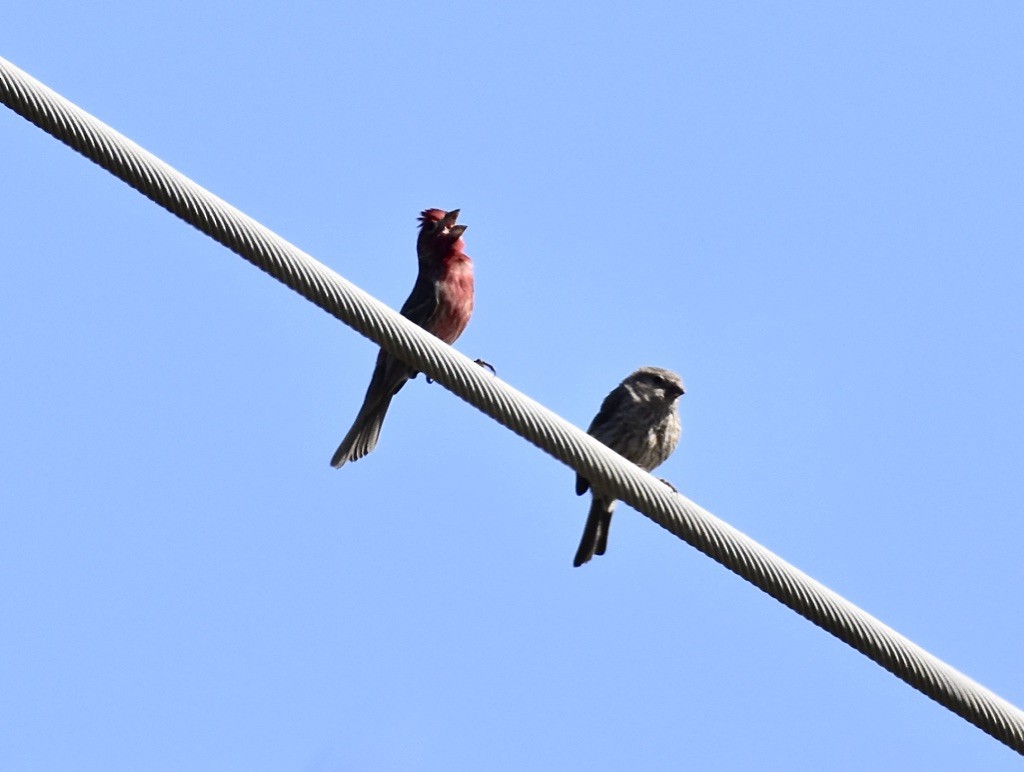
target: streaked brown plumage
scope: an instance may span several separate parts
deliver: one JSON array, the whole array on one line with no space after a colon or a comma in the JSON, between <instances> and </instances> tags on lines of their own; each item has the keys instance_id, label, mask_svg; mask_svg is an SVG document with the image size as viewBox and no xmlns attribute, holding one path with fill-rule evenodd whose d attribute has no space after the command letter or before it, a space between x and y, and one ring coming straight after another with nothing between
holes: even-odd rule
<instances>
[{"instance_id":1,"label":"streaked brown plumage","mask_svg":"<svg viewBox=\"0 0 1024 772\"><path fill-rule=\"evenodd\" d=\"M677 374L658 367L642 367L629 375L606 397L588 429L588 433L629 460L649 472L665 461L675 449L681 435L681 426L676 401L684 392L683 382ZM595 555L604 555L607 545L608 533L616 499L593 489L593 497L584 532L573 564L580 567ZM580 496L592 487L586 479L577 474L576 491Z\"/></svg>"}]
</instances>

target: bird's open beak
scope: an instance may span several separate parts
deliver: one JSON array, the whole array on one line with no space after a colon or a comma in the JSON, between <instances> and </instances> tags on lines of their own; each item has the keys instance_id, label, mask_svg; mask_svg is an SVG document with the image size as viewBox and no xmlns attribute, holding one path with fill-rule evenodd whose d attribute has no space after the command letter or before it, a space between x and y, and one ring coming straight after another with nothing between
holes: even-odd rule
<instances>
[{"instance_id":1,"label":"bird's open beak","mask_svg":"<svg viewBox=\"0 0 1024 772\"><path fill-rule=\"evenodd\" d=\"M451 228L455 224L460 213L460 209L456 209L448 212L442 220L442 225L447 228Z\"/></svg>"},{"instance_id":2,"label":"bird's open beak","mask_svg":"<svg viewBox=\"0 0 1024 772\"><path fill-rule=\"evenodd\" d=\"M457 239L461 238L468 226L464 225L457 225L450 228L448 232L453 239Z\"/></svg>"}]
</instances>

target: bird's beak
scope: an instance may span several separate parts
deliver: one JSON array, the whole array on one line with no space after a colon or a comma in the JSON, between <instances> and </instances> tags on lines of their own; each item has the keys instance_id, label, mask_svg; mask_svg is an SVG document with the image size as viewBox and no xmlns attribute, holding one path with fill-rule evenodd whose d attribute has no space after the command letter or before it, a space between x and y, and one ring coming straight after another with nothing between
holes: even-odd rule
<instances>
[{"instance_id":1,"label":"bird's beak","mask_svg":"<svg viewBox=\"0 0 1024 772\"><path fill-rule=\"evenodd\" d=\"M460 213L460 209L456 209L448 212L445 216L442 221L443 226L447 228L451 228L455 224Z\"/></svg>"},{"instance_id":2,"label":"bird's beak","mask_svg":"<svg viewBox=\"0 0 1024 772\"><path fill-rule=\"evenodd\" d=\"M676 398L685 394L684 387L672 385L671 389L673 396Z\"/></svg>"},{"instance_id":3,"label":"bird's beak","mask_svg":"<svg viewBox=\"0 0 1024 772\"><path fill-rule=\"evenodd\" d=\"M449 229L449 234L452 238L456 240L461 238L468 226L464 225L457 225Z\"/></svg>"}]
</instances>

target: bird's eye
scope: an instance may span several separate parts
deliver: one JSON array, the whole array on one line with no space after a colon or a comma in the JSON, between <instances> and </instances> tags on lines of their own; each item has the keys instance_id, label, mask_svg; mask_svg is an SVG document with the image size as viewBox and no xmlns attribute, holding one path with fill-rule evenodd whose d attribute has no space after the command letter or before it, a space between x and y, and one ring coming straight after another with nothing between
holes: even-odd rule
<instances>
[{"instance_id":1,"label":"bird's eye","mask_svg":"<svg viewBox=\"0 0 1024 772\"><path fill-rule=\"evenodd\" d=\"M663 377L659 377L657 380L657 385L667 392L678 389L677 384L667 378Z\"/></svg>"}]
</instances>

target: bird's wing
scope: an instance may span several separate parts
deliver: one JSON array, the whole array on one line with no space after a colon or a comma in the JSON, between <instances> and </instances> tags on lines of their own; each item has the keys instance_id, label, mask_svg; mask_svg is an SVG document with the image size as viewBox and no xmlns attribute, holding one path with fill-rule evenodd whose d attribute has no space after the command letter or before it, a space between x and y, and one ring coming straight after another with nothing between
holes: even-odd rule
<instances>
[{"instance_id":1,"label":"bird's wing","mask_svg":"<svg viewBox=\"0 0 1024 772\"><path fill-rule=\"evenodd\" d=\"M603 401L597 414L592 421L587 432L592 436L606 444L610 443L612 433L609 429L616 424L615 416L621 409L628 398L628 391L620 385L607 395ZM589 481L577 474L576 485L576 495L582 495L590 488Z\"/></svg>"},{"instance_id":2,"label":"bird's wing","mask_svg":"<svg viewBox=\"0 0 1024 772\"><path fill-rule=\"evenodd\" d=\"M438 310L438 301L436 283L429 278L419 275L411 293L401 308L400 313L411 321L425 329L429 329L429 322Z\"/></svg>"},{"instance_id":3,"label":"bird's wing","mask_svg":"<svg viewBox=\"0 0 1024 772\"><path fill-rule=\"evenodd\" d=\"M609 442L608 436L611 428L617 425L616 414L620 412L629 397L629 393L626 388L620 385L610 392L603 401L597 414L592 421L588 429L588 433L606 444Z\"/></svg>"}]
</instances>

